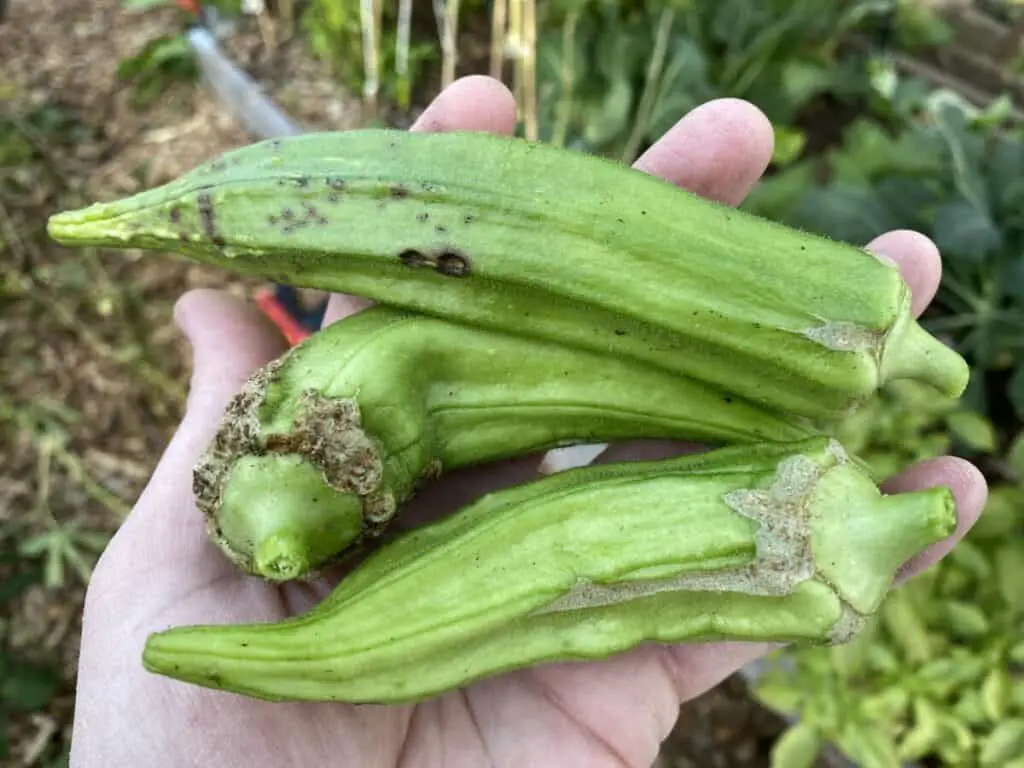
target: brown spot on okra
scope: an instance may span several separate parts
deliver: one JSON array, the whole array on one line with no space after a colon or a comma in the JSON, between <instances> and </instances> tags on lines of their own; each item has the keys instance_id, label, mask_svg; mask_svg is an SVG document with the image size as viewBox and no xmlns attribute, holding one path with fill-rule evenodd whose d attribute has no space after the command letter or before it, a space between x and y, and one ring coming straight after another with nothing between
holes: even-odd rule
<instances>
[{"instance_id":1,"label":"brown spot on okra","mask_svg":"<svg viewBox=\"0 0 1024 768\"><path fill-rule=\"evenodd\" d=\"M466 214L463 219L464 223L468 224L472 223L475 219L475 215L471 214Z\"/></svg>"},{"instance_id":2,"label":"brown spot on okra","mask_svg":"<svg viewBox=\"0 0 1024 768\"><path fill-rule=\"evenodd\" d=\"M345 183L343 179L329 177L326 181L327 185L333 190L338 191L343 191L345 187Z\"/></svg>"},{"instance_id":3,"label":"brown spot on okra","mask_svg":"<svg viewBox=\"0 0 1024 768\"><path fill-rule=\"evenodd\" d=\"M440 233L442 234L447 233L448 229L446 226L441 225L437 225L435 228L436 232Z\"/></svg>"},{"instance_id":4,"label":"brown spot on okra","mask_svg":"<svg viewBox=\"0 0 1024 768\"><path fill-rule=\"evenodd\" d=\"M328 194L327 199L330 203L337 203L340 199L337 193L332 192Z\"/></svg>"},{"instance_id":5,"label":"brown spot on okra","mask_svg":"<svg viewBox=\"0 0 1024 768\"><path fill-rule=\"evenodd\" d=\"M425 266L431 263L430 258L421 252L414 249L406 249L399 253L398 257L401 262L407 266L412 267L420 267Z\"/></svg>"},{"instance_id":6,"label":"brown spot on okra","mask_svg":"<svg viewBox=\"0 0 1024 768\"><path fill-rule=\"evenodd\" d=\"M429 219L429 214L425 212L420 212L422 213L418 213L416 217L418 222L427 222Z\"/></svg>"},{"instance_id":7,"label":"brown spot on okra","mask_svg":"<svg viewBox=\"0 0 1024 768\"><path fill-rule=\"evenodd\" d=\"M448 250L439 254L436 260L436 271L443 275L460 277L469 274L470 270L470 265L468 259L461 254L453 250Z\"/></svg>"},{"instance_id":8,"label":"brown spot on okra","mask_svg":"<svg viewBox=\"0 0 1024 768\"><path fill-rule=\"evenodd\" d=\"M390 194L393 199L400 199L407 198L410 194L408 189L401 185L394 185L390 187Z\"/></svg>"},{"instance_id":9,"label":"brown spot on okra","mask_svg":"<svg viewBox=\"0 0 1024 768\"><path fill-rule=\"evenodd\" d=\"M169 219L172 223L176 223L180 222L181 218L181 210L179 206L175 206L170 209L169 214Z\"/></svg>"},{"instance_id":10,"label":"brown spot on okra","mask_svg":"<svg viewBox=\"0 0 1024 768\"><path fill-rule=\"evenodd\" d=\"M209 192L204 192L199 193L197 200L198 202L198 209L201 225L207 236L212 240L216 240L218 236L216 229L214 209L212 198Z\"/></svg>"}]
</instances>

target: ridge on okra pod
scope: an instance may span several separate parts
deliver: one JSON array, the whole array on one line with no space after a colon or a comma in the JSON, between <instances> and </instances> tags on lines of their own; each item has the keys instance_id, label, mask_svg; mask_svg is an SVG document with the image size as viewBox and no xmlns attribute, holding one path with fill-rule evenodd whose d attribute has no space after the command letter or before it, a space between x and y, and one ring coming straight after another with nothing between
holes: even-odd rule
<instances>
[{"instance_id":1,"label":"ridge on okra pod","mask_svg":"<svg viewBox=\"0 0 1024 768\"><path fill-rule=\"evenodd\" d=\"M194 491L213 539L240 569L277 581L306 577L357 550L359 544L384 532L391 518L423 480L459 468L577 442L641 438L682 438L710 443L740 443L793 440L810 436L814 430L725 393L643 364L507 334L461 326L417 313L376 306L324 328L253 374L229 404L217 434L194 471Z\"/></svg>"},{"instance_id":2,"label":"ridge on okra pod","mask_svg":"<svg viewBox=\"0 0 1024 768\"><path fill-rule=\"evenodd\" d=\"M49 235L65 244L174 251L199 261L293 285L346 293L448 320L638 361L731 393L770 410L829 424L842 418L889 380L907 378L933 385L951 397L965 389L969 370L962 357L926 332L911 315L909 291L897 268L854 246L800 231L701 198L655 177L597 156L509 137L474 132L424 133L385 129L307 134L265 141L228 152L166 184L122 199L54 215L48 222Z\"/></svg>"},{"instance_id":3,"label":"ridge on okra pod","mask_svg":"<svg viewBox=\"0 0 1024 768\"><path fill-rule=\"evenodd\" d=\"M832 438L818 437L794 442L735 446L672 459L585 467L489 494L444 519L403 534L381 547L343 579L326 599L303 615L273 623L175 627L149 636L144 653L145 668L164 676L263 699L394 703L418 701L496 674L543 662L605 658L648 642L669 643L734 640L827 644L848 642L878 609L898 569L912 557L956 530L953 495L944 487L885 496Z\"/></svg>"}]
</instances>

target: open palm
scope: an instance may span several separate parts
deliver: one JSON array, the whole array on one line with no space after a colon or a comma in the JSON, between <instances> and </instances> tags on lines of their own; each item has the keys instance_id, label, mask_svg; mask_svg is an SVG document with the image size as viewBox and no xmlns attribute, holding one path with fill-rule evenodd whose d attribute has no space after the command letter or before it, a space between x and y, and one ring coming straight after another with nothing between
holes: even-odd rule
<instances>
[{"instance_id":1,"label":"open palm","mask_svg":"<svg viewBox=\"0 0 1024 768\"><path fill-rule=\"evenodd\" d=\"M267 703L147 674L140 661L147 634L180 624L269 621L305 611L328 592L327 583L273 587L238 573L206 538L203 520L192 501L191 467L214 433L223 407L253 369L284 352L281 337L251 306L212 291L196 291L179 301L175 317L192 344L194 372L186 415L138 503L101 558L87 594L72 749L73 767L293 766L563 766L650 765L677 718L680 703L697 696L769 648L745 642L643 647L602 662L548 664L486 680L418 706L357 706L323 703ZM772 151L772 127L752 105L732 99L708 103L685 117L637 162L637 167L705 196L734 206L741 201L766 168ZM457 81L426 110L413 130L472 130L511 133L516 118L512 97L499 82L480 76ZM987 493L982 475L967 462L945 456L914 467L886 484L886 491L905 491L944 483L955 492L959 518L958 533L907 564L907 574L940 558L978 517ZM450 474L425 489L409 508L405 521L446 513L486 491L532 479L539 455ZM913 292L915 312L920 313L937 291L941 266L934 245L917 233L892 231L868 246L898 263ZM649 442L612 446L601 461L668 456L683 450L678 443ZM327 321L337 321L367 305L361 298L334 296Z\"/></svg>"}]
</instances>

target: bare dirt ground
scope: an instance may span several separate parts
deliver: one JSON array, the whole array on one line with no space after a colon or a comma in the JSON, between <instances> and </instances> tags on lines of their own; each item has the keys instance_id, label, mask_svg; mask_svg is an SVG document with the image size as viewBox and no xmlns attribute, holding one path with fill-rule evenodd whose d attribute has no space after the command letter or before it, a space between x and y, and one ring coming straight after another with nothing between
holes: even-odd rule
<instances>
[{"instance_id":1,"label":"bare dirt ground","mask_svg":"<svg viewBox=\"0 0 1024 768\"><path fill-rule=\"evenodd\" d=\"M131 86L117 82L117 65L156 35L171 31L181 18L172 11L133 15L122 12L117 0L43 0L14 2L0 31L0 121L15 121L16 159L5 156L0 134L0 373L0 654L12 654L55 671L56 695L40 710L13 714L10 766L57 765L69 738L85 569L136 499L182 414L189 369L188 353L170 319L173 302L189 288L214 285L250 297L256 284L176 258L60 249L45 238L45 218L55 210L120 196L164 181L222 150L251 141L205 91L185 84L173 88L152 107L140 113L131 107ZM746 698L742 682L736 679L683 708L677 731L666 744L660 768L768 766L767 750L782 723ZM324 67L311 60L298 38L267 51L255 25L249 25L231 42L230 51L297 118L312 128L346 128L360 123L359 102L343 93ZM6 605L1 594L25 575L27 559L16 552L28 541L43 542L53 554L45 582L35 583Z\"/></svg>"}]
</instances>

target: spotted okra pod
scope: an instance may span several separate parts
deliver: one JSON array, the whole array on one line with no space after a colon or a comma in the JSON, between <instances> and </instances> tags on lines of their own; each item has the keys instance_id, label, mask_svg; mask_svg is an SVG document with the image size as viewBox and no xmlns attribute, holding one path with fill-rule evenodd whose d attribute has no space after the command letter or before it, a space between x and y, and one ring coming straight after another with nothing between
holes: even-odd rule
<instances>
[{"instance_id":1,"label":"spotted okra pod","mask_svg":"<svg viewBox=\"0 0 1024 768\"><path fill-rule=\"evenodd\" d=\"M161 187L50 218L49 233L61 243L177 251L194 259L288 284L342 292L462 323L642 362L775 411L829 424L843 417L890 379L908 378L934 385L952 397L965 389L969 369L961 357L924 331L911 315L909 290L896 268L855 247L798 231L701 198L650 175L595 156L514 138L466 132L432 134L387 130L360 130L274 139L231 151Z\"/></svg>"},{"instance_id":2,"label":"spotted okra pod","mask_svg":"<svg viewBox=\"0 0 1024 768\"><path fill-rule=\"evenodd\" d=\"M176 627L150 636L143 655L146 668L162 675L260 698L389 703L421 700L495 674L547 661L603 658L648 642L728 640L828 643L847 641L876 612L898 568L909 558L953 532L957 518L951 493L943 487L885 497L833 439L817 437L795 442L735 446L668 460L586 467L487 495L444 520L405 534L379 549L342 581L332 594L305 615L272 624Z\"/></svg>"}]
</instances>

